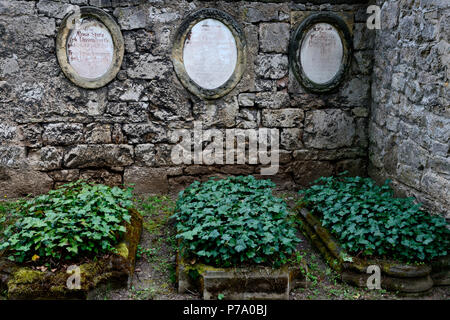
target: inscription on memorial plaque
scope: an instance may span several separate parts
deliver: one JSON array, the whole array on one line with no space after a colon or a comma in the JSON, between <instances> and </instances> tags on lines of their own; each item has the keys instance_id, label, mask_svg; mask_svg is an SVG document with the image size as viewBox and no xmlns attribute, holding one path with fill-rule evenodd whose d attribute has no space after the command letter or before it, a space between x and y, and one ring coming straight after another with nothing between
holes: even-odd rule
<instances>
[{"instance_id":1,"label":"inscription on memorial plaque","mask_svg":"<svg viewBox=\"0 0 450 320\"><path fill-rule=\"evenodd\" d=\"M333 25L326 23L316 23L308 30L303 39L300 51L300 62L306 76L312 81L319 84L323 84L332 80L337 74L341 67L344 54L343 44L340 36L337 30Z\"/></svg>"},{"instance_id":2,"label":"inscription on memorial plaque","mask_svg":"<svg viewBox=\"0 0 450 320\"><path fill-rule=\"evenodd\" d=\"M94 19L84 19L79 26L72 31L67 42L67 52L68 62L79 76L88 79L95 79L101 77L107 73L110 68L113 61L114 53L114 47L113 40L109 31L102 23Z\"/></svg>"},{"instance_id":3,"label":"inscription on memorial plaque","mask_svg":"<svg viewBox=\"0 0 450 320\"><path fill-rule=\"evenodd\" d=\"M193 26L186 38L183 51L183 58L184 66L188 75L196 84L205 89L214 89L219 87L225 83L233 74L236 67L238 55L236 41L230 29L223 23L215 19L204 19Z\"/></svg>"}]
</instances>

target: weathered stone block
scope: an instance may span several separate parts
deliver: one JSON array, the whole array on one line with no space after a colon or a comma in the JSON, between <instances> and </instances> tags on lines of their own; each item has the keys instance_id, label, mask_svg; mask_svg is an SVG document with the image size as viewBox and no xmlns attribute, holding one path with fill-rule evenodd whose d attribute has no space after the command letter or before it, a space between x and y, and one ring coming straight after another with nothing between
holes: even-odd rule
<instances>
[{"instance_id":1,"label":"weathered stone block","mask_svg":"<svg viewBox=\"0 0 450 320\"><path fill-rule=\"evenodd\" d=\"M355 30L354 31L354 37L353 39L354 49L357 50L372 49L374 46L375 34L375 30L372 30L368 29L366 23L355 23L354 26Z\"/></svg>"},{"instance_id":2,"label":"weathered stone block","mask_svg":"<svg viewBox=\"0 0 450 320\"><path fill-rule=\"evenodd\" d=\"M68 149L65 154L64 161L64 165L69 168L105 167L126 166L133 164L133 155L134 157L133 147L129 145L116 145L107 144L103 145L79 145Z\"/></svg>"},{"instance_id":3,"label":"weathered stone block","mask_svg":"<svg viewBox=\"0 0 450 320\"><path fill-rule=\"evenodd\" d=\"M236 127L240 129L255 129L259 127L260 121L260 114L258 110L250 109L245 109L241 108L237 119Z\"/></svg>"},{"instance_id":4,"label":"weathered stone block","mask_svg":"<svg viewBox=\"0 0 450 320\"><path fill-rule=\"evenodd\" d=\"M17 133L17 127L9 124L7 123L0 123L0 142L3 143L13 142L15 140Z\"/></svg>"},{"instance_id":5,"label":"weathered stone block","mask_svg":"<svg viewBox=\"0 0 450 320\"><path fill-rule=\"evenodd\" d=\"M303 136L303 130L298 128L287 128L281 130L280 139L280 144L282 149L291 150L297 150L303 148L302 138Z\"/></svg>"},{"instance_id":6,"label":"weathered stone block","mask_svg":"<svg viewBox=\"0 0 450 320\"><path fill-rule=\"evenodd\" d=\"M3 198L5 196L8 198L24 197L28 195L39 195L47 192L53 187L53 181L46 173L42 173L38 171L28 170L19 170L0 168L0 194Z\"/></svg>"},{"instance_id":7,"label":"weathered stone block","mask_svg":"<svg viewBox=\"0 0 450 320\"><path fill-rule=\"evenodd\" d=\"M0 167L16 168L26 167L27 163L26 158L26 149L23 147L17 146L11 145L13 146L0 146Z\"/></svg>"},{"instance_id":8,"label":"weathered stone block","mask_svg":"<svg viewBox=\"0 0 450 320\"><path fill-rule=\"evenodd\" d=\"M449 204L448 197L450 193L450 181L442 175L437 174L430 171L425 173L422 177L421 184L422 190L431 195L435 198L440 198L442 202Z\"/></svg>"},{"instance_id":9,"label":"weathered stone block","mask_svg":"<svg viewBox=\"0 0 450 320\"><path fill-rule=\"evenodd\" d=\"M80 171L77 169L66 169L62 170L57 170L48 172L48 175L56 182L70 182L78 180L80 175Z\"/></svg>"},{"instance_id":10,"label":"weathered stone block","mask_svg":"<svg viewBox=\"0 0 450 320\"><path fill-rule=\"evenodd\" d=\"M168 192L168 185L167 172L168 172L166 168L152 168L146 167L132 166L125 169L124 176L124 185L134 184L134 192L137 194L164 194Z\"/></svg>"},{"instance_id":11,"label":"weathered stone block","mask_svg":"<svg viewBox=\"0 0 450 320\"><path fill-rule=\"evenodd\" d=\"M361 76L363 77L355 78L346 83L341 90L340 95L345 101L343 104L348 106L359 107L368 105L370 94L370 78L366 76Z\"/></svg>"},{"instance_id":12,"label":"weathered stone block","mask_svg":"<svg viewBox=\"0 0 450 320\"><path fill-rule=\"evenodd\" d=\"M286 23L261 23L259 26L259 33L260 51L268 53L287 53L290 35L290 24Z\"/></svg>"},{"instance_id":13,"label":"weathered stone block","mask_svg":"<svg viewBox=\"0 0 450 320\"><path fill-rule=\"evenodd\" d=\"M218 101L212 104L207 102L201 102L194 105L193 114L198 115L203 123L203 128L214 126L215 127L226 127L228 128L236 126L236 121L239 114L239 107L238 100L236 96L235 96L230 99Z\"/></svg>"},{"instance_id":14,"label":"weathered stone block","mask_svg":"<svg viewBox=\"0 0 450 320\"><path fill-rule=\"evenodd\" d=\"M144 28L147 26L149 17L148 14L148 10L145 10L145 8L140 6L135 7L125 7L123 8L119 7L114 10L114 16L118 18L118 23L122 30L131 30L135 29Z\"/></svg>"},{"instance_id":15,"label":"weathered stone block","mask_svg":"<svg viewBox=\"0 0 450 320\"><path fill-rule=\"evenodd\" d=\"M354 119L341 110L335 109L325 109L307 112L305 121L304 138L304 144L308 147L320 149L333 149L343 147L348 147L352 146L356 131L355 126Z\"/></svg>"},{"instance_id":16,"label":"weathered stone block","mask_svg":"<svg viewBox=\"0 0 450 320\"><path fill-rule=\"evenodd\" d=\"M102 169L100 170L91 170L81 171L80 178L87 181L106 185L111 186L118 186L122 185L122 175L119 173L115 173L107 171L107 170Z\"/></svg>"},{"instance_id":17,"label":"weathered stone block","mask_svg":"<svg viewBox=\"0 0 450 320\"><path fill-rule=\"evenodd\" d=\"M281 54L261 54L257 56L255 64L255 71L257 75L263 78L270 79L280 79L286 76L288 72L288 56Z\"/></svg>"},{"instance_id":18,"label":"weathered stone block","mask_svg":"<svg viewBox=\"0 0 450 320\"><path fill-rule=\"evenodd\" d=\"M225 298L230 300L239 299L276 299L288 300L290 291L293 288L298 284L297 280L301 277L300 272L285 266L279 269L274 269L265 267L229 268L217 268L200 264L187 264L178 256L177 265L178 293L182 293L195 289L199 290L202 294L204 300L217 299L219 294L223 294Z\"/></svg>"},{"instance_id":19,"label":"weathered stone block","mask_svg":"<svg viewBox=\"0 0 450 320\"><path fill-rule=\"evenodd\" d=\"M108 144L112 143L111 138L111 125L109 124L103 124L105 125L97 124L88 124L86 127L85 142L89 144L99 144L103 143Z\"/></svg>"},{"instance_id":20,"label":"weathered stone block","mask_svg":"<svg viewBox=\"0 0 450 320\"><path fill-rule=\"evenodd\" d=\"M47 0L40 0L36 5L38 12L46 16L55 18L60 19L64 18L65 15L70 12L70 11L75 9L75 6L71 5L67 3L56 2Z\"/></svg>"},{"instance_id":21,"label":"weathered stone block","mask_svg":"<svg viewBox=\"0 0 450 320\"><path fill-rule=\"evenodd\" d=\"M353 68L356 72L357 73L365 75L370 75L372 71L373 65L373 51L369 50L365 51L359 51L354 53Z\"/></svg>"},{"instance_id":22,"label":"weathered stone block","mask_svg":"<svg viewBox=\"0 0 450 320\"><path fill-rule=\"evenodd\" d=\"M1 0L0 3L0 15L10 16L23 15L32 15L34 11L34 3L30 1L19 1Z\"/></svg>"},{"instance_id":23,"label":"weathered stone block","mask_svg":"<svg viewBox=\"0 0 450 320\"><path fill-rule=\"evenodd\" d=\"M243 11L244 19L249 22L253 23L278 20L278 10L276 10L273 4L267 5L269 4L263 4L259 3L257 6L253 6L245 8ZM272 7L269 6L272 5Z\"/></svg>"},{"instance_id":24,"label":"weathered stone block","mask_svg":"<svg viewBox=\"0 0 450 320\"><path fill-rule=\"evenodd\" d=\"M51 170L60 169L62 165L63 157L63 149L61 148L51 146L47 146L37 150L30 151L28 155L28 159L31 167L35 168L37 170Z\"/></svg>"},{"instance_id":25,"label":"weathered stone block","mask_svg":"<svg viewBox=\"0 0 450 320\"><path fill-rule=\"evenodd\" d=\"M243 93L238 96L238 102L240 106L246 107L250 107L254 106L255 102L255 94L253 93Z\"/></svg>"},{"instance_id":26,"label":"weathered stone block","mask_svg":"<svg viewBox=\"0 0 450 320\"><path fill-rule=\"evenodd\" d=\"M135 146L135 154L136 164L150 167L155 165L156 164L156 160L155 156L156 154L155 145L153 144L140 144Z\"/></svg>"},{"instance_id":27,"label":"weathered stone block","mask_svg":"<svg viewBox=\"0 0 450 320\"><path fill-rule=\"evenodd\" d=\"M150 117L156 118L163 121L186 120L184 121L190 120L192 108L192 102L189 98L185 90L181 85L176 77L173 76L163 80L154 80L149 83L147 97L152 107Z\"/></svg>"},{"instance_id":28,"label":"weathered stone block","mask_svg":"<svg viewBox=\"0 0 450 320\"><path fill-rule=\"evenodd\" d=\"M42 137L44 144L57 145L67 145L81 143L83 140L83 124L79 124L61 123L56 123L54 124L49 124L44 127L44 131Z\"/></svg>"},{"instance_id":29,"label":"weathered stone block","mask_svg":"<svg viewBox=\"0 0 450 320\"><path fill-rule=\"evenodd\" d=\"M129 143L136 143L161 142L167 139L167 134L165 128L159 125L151 123L141 123L139 124L125 124L123 127L123 131L126 135Z\"/></svg>"},{"instance_id":30,"label":"weathered stone block","mask_svg":"<svg viewBox=\"0 0 450 320\"><path fill-rule=\"evenodd\" d=\"M136 60L131 60L130 65L127 71L128 76L133 79L143 79L147 80L158 79L164 79L169 71L172 67L164 57L154 56L151 54L143 54Z\"/></svg>"},{"instance_id":31,"label":"weathered stone block","mask_svg":"<svg viewBox=\"0 0 450 320\"><path fill-rule=\"evenodd\" d=\"M304 116L303 110L299 109L281 109L277 110L262 110L262 122L263 126L268 127L282 127L284 128L301 126Z\"/></svg>"},{"instance_id":32,"label":"weathered stone block","mask_svg":"<svg viewBox=\"0 0 450 320\"><path fill-rule=\"evenodd\" d=\"M22 144L29 147L40 147L42 144L42 132L43 130L41 126L36 124L27 124L29 125L24 125L19 128L19 134L21 137Z\"/></svg>"},{"instance_id":33,"label":"weathered stone block","mask_svg":"<svg viewBox=\"0 0 450 320\"><path fill-rule=\"evenodd\" d=\"M398 147L399 149L400 160L401 162L410 166L413 168L417 169L421 168L423 170L427 164L427 162L429 155L428 151L423 148L416 143L411 140L403 140Z\"/></svg>"},{"instance_id":34,"label":"weathered stone block","mask_svg":"<svg viewBox=\"0 0 450 320\"><path fill-rule=\"evenodd\" d=\"M277 109L290 107L290 98L288 93L286 92L262 92L260 93L256 93L256 98L255 102L258 107L263 108Z\"/></svg>"}]
</instances>

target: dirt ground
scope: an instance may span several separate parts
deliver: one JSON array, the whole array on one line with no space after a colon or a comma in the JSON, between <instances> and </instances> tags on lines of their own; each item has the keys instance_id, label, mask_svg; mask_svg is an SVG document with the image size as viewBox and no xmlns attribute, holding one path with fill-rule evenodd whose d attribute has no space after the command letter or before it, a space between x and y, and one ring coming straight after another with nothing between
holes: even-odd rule
<instances>
[{"instance_id":1,"label":"dirt ground","mask_svg":"<svg viewBox=\"0 0 450 320\"><path fill-rule=\"evenodd\" d=\"M198 292L191 292L187 294L178 294L176 287L176 246L174 225L170 218L173 213L175 195L155 196L144 199L136 199L136 203L144 217L144 227L137 260L135 273L131 281L130 289L106 289L96 294L95 299L106 300L146 300L150 299L181 300L197 300L202 298ZM325 264L320 255L303 235L299 233L300 240L298 257L306 268L306 281L303 287L292 290L290 300L357 300L361 299L370 300L386 300L411 299L411 297L402 297L394 293L381 290L372 290L356 288L340 281L338 274ZM448 300L450 296L450 287L435 287L425 295L413 299L434 300ZM294 198L294 194L279 194L292 206Z\"/></svg>"}]
</instances>

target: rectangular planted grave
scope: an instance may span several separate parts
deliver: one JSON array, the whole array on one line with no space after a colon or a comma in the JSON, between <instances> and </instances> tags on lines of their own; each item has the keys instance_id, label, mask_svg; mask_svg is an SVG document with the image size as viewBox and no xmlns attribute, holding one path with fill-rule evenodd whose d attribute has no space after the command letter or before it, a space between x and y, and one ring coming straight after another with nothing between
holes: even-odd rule
<instances>
[{"instance_id":1,"label":"rectangular planted grave","mask_svg":"<svg viewBox=\"0 0 450 320\"><path fill-rule=\"evenodd\" d=\"M101 286L109 286L117 288L126 286L134 271L136 253L142 231L142 216L134 209L130 209L131 223L127 225L127 229L122 241L116 246L117 252L89 261L52 272L52 270L36 270L28 266L10 261L0 253L0 290L7 292L8 299L89 299Z\"/></svg>"},{"instance_id":2,"label":"rectangular planted grave","mask_svg":"<svg viewBox=\"0 0 450 320\"><path fill-rule=\"evenodd\" d=\"M265 267L218 268L198 263L191 264L179 258L177 258L177 267L178 293L185 293L191 291L196 291L200 292L205 300L216 299L221 295L226 299L232 300L253 299L288 300L291 289L301 286L302 282L302 275L298 270L287 267L276 269Z\"/></svg>"},{"instance_id":3,"label":"rectangular planted grave","mask_svg":"<svg viewBox=\"0 0 450 320\"><path fill-rule=\"evenodd\" d=\"M395 291L405 295L414 295L426 293L434 286L441 285L448 285L450 282L450 261L448 256L440 258L428 264L404 263L394 260L370 259L362 259L350 255L341 248L339 244L326 228L324 228L318 219L305 208L299 208L299 215L303 222L302 226L305 233L314 245L321 253L331 268L332 268L340 274L343 281L359 287L367 288L367 281L372 273L368 273L369 266L379 266L381 273L381 288L391 291Z\"/></svg>"},{"instance_id":4,"label":"rectangular planted grave","mask_svg":"<svg viewBox=\"0 0 450 320\"><path fill-rule=\"evenodd\" d=\"M220 297L227 299L288 299L291 288L297 284L300 273L288 268L290 259L296 251L299 241L297 231L289 217L290 213L284 200L273 195L272 190L276 184L269 180L259 180L252 176L240 176L217 180L211 179L203 183L195 182L179 194L177 202L177 209L175 213L177 234L179 244L177 273L180 292L196 290L203 294L204 299L212 299Z\"/></svg>"}]
</instances>

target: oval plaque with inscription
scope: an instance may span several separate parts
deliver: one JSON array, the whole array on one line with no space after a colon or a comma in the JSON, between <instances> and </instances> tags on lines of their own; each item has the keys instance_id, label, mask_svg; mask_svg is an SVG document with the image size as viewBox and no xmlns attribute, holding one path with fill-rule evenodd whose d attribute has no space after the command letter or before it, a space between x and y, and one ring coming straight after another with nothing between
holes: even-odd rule
<instances>
[{"instance_id":1,"label":"oval plaque with inscription","mask_svg":"<svg viewBox=\"0 0 450 320\"><path fill-rule=\"evenodd\" d=\"M58 61L64 73L72 82L81 87L93 89L101 87L113 80L119 70L123 59L124 49L124 43L120 29L112 17L102 10L94 7L83 7L78 11L74 11L68 14L63 20L58 33L57 42L57 53Z\"/></svg>"},{"instance_id":2,"label":"oval plaque with inscription","mask_svg":"<svg viewBox=\"0 0 450 320\"><path fill-rule=\"evenodd\" d=\"M112 64L114 52L114 47L112 38L108 30L101 22L91 19L84 19L79 27L74 29L70 35L67 44L67 54L69 63L80 76L89 79L95 79L105 75L108 71Z\"/></svg>"},{"instance_id":3,"label":"oval plaque with inscription","mask_svg":"<svg viewBox=\"0 0 450 320\"><path fill-rule=\"evenodd\" d=\"M234 88L240 80L246 65L246 42L243 31L234 19L226 13L216 9L206 8L195 12L185 19L177 31L172 53L172 59L177 76L185 87L194 94L204 99L216 99L226 94Z\"/></svg>"},{"instance_id":4,"label":"oval plaque with inscription","mask_svg":"<svg viewBox=\"0 0 450 320\"><path fill-rule=\"evenodd\" d=\"M333 90L341 83L350 63L351 38L350 33L346 24L339 16L329 13L319 13L310 15L301 23L291 38L290 55L292 69L296 77L303 86L310 91L319 93Z\"/></svg>"},{"instance_id":5,"label":"oval plaque with inscription","mask_svg":"<svg viewBox=\"0 0 450 320\"><path fill-rule=\"evenodd\" d=\"M304 37L300 51L300 62L307 77L316 83L321 84L327 83L333 79L339 71L342 63L343 53L343 44L336 28L330 24L326 23L319 23L314 25L309 29Z\"/></svg>"},{"instance_id":6,"label":"oval plaque with inscription","mask_svg":"<svg viewBox=\"0 0 450 320\"><path fill-rule=\"evenodd\" d=\"M190 78L201 87L207 89L215 89L221 86L230 78L234 71L237 63L237 51L236 42L233 35L228 27L221 22L215 19L205 19L193 26L185 41L183 53L183 60L186 71Z\"/></svg>"}]
</instances>

